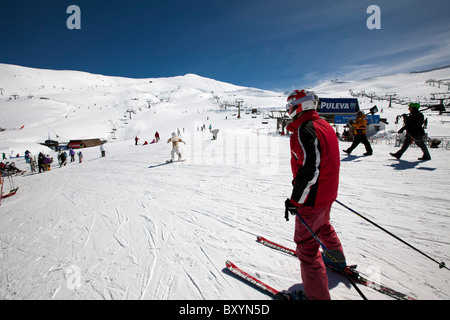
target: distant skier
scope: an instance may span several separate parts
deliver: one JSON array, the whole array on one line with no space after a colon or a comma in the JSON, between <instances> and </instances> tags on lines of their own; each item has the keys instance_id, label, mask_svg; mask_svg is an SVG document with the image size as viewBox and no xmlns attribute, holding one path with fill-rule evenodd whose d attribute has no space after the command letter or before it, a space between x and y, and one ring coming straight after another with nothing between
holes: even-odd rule
<instances>
[{"instance_id":1,"label":"distant skier","mask_svg":"<svg viewBox=\"0 0 450 320\"><path fill-rule=\"evenodd\" d=\"M159 133L160 132L156 131L155 136L156 141L157 143L160 139Z\"/></svg>"},{"instance_id":2,"label":"distant skier","mask_svg":"<svg viewBox=\"0 0 450 320\"><path fill-rule=\"evenodd\" d=\"M175 158L175 154L179 155L178 156L178 161L182 160L182 156L179 147L179 143L181 142L185 144L187 144L181 138L180 139L174 131L172 134L172 137L166 142L168 143L172 142L172 145L171 158L170 162L173 162Z\"/></svg>"},{"instance_id":3,"label":"distant skier","mask_svg":"<svg viewBox=\"0 0 450 320\"><path fill-rule=\"evenodd\" d=\"M38 156L38 167L39 173L44 172L45 170L45 166L44 159L45 157L43 153L41 151Z\"/></svg>"},{"instance_id":4,"label":"distant skier","mask_svg":"<svg viewBox=\"0 0 450 320\"><path fill-rule=\"evenodd\" d=\"M83 155L81 151L78 152L79 163L82 163Z\"/></svg>"},{"instance_id":5,"label":"distant skier","mask_svg":"<svg viewBox=\"0 0 450 320\"><path fill-rule=\"evenodd\" d=\"M28 150L26 150L25 153L25 159L26 163L29 163L31 156L31 152Z\"/></svg>"},{"instance_id":6,"label":"distant skier","mask_svg":"<svg viewBox=\"0 0 450 320\"><path fill-rule=\"evenodd\" d=\"M104 157L105 157L106 153L105 149L104 149L103 145L100 145L101 156Z\"/></svg>"},{"instance_id":7,"label":"distant skier","mask_svg":"<svg viewBox=\"0 0 450 320\"><path fill-rule=\"evenodd\" d=\"M69 151L70 158L70 162L74 162L75 160L75 152L71 147Z\"/></svg>"},{"instance_id":8,"label":"distant skier","mask_svg":"<svg viewBox=\"0 0 450 320\"><path fill-rule=\"evenodd\" d=\"M404 140L403 144L400 150L395 153L390 153L390 155L398 159L400 159L404 152L408 149L412 142L415 142L418 147L420 147L423 152L423 156L417 159L424 161L432 159L427 148L424 142L425 131L423 127L424 121L424 115L419 111L420 105L419 103L409 103L409 114L402 115L404 120L404 126L397 133L401 133L406 130L406 136Z\"/></svg>"},{"instance_id":9,"label":"distant skier","mask_svg":"<svg viewBox=\"0 0 450 320\"><path fill-rule=\"evenodd\" d=\"M362 111L358 111L355 122L354 122L352 126L354 129L354 137L352 145L347 149L343 151L349 155L350 155L353 150L361 143L363 143L365 147L366 151L364 155L368 156L373 154L373 151L369 142L366 135L367 130L366 129L367 124L366 119L367 118Z\"/></svg>"},{"instance_id":10,"label":"distant skier","mask_svg":"<svg viewBox=\"0 0 450 320\"><path fill-rule=\"evenodd\" d=\"M58 160L60 164L60 169L62 166L66 166L67 162L67 156L66 152L63 152L58 155Z\"/></svg>"},{"instance_id":11,"label":"distant skier","mask_svg":"<svg viewBox=\"0 0 450 320\"><path fill-rule=\"evenodd\" d=\"M30 162L30 166L31 172L36 172L36 166L37 166L36 162L36 158L31 156L30 159L29 164Z\"/></svg>"},{"instance_id":12,"label":"distant skier","mask_svg":"<svg viewBox=\"0 0 450 320\"><path fill-rule=\"evenodd\" d=\"M44 171L51 171L51 165L53 162L53 157L52 159L49 155L45 155L43 160L44 164Z\"/></svg>"},{"instance_id":13,"label":"distant skier","mask_svg":"<svg viewBox=\"0 0 450 320\"><path fill-rule=\"evenodd\" d=\"M137 145L139 140L139 139L136 135L135 140L135 145Z\"/></svg>"}]
</instances>

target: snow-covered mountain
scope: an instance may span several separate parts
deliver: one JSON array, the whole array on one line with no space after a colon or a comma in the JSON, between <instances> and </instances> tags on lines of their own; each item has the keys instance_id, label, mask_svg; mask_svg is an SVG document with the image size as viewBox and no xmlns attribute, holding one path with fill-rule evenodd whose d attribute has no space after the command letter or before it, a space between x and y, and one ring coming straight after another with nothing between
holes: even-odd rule
<instances>
[{"instance_id":1,"label":"snow-covered mountain","mask_svg":"<svg viewBox=\"0 0 450 320\"><path fill-rule=\"evenodd\" d=\"M1 102L2 117L0 127L7 129L4 134L0 143L0 151L10 153L22 153L27 149L35 153L42 148L35 143L43 142L49 138L53 140L68 141L72 139L95 138L102 138L112 142L132 138L136 135L150 139L158 129L164 134L178 127L185 127L189 124L182 118L179 124L178 114L188 111L192 114L202 112L207 109L213 108L224 102L234 103L236 99L246 98L246 106L255 104L259 107L266 107L268 103L277 106L281 100L278 94L257 89L240 87L190 74L172 78L146 79L130 79L97 75L82 72L43 70L0 64ZM136 116L130 115L129 110L141 114ZM153 126L151 122L162 124ZM172 124L166 123L166 117Z\"/></svg>"},{"instance_id":2,"label":"snow-covered mountain","mask_svg":"<svg viewBox=\"0 0 450 320\"><path fill-rule=\"evenodd\" d=\"M294 222L284 220L284 201L291 193L289 139L278 134L274 119L262 122L265 111L284 109L286 94L238 86L191 74L172 78L130 79L70 71L43 70L0 64L0 128L0 151L27 173L13 178L19 193L2 201L0 208L0 299L155 299L159 300L266 299L271 298L224 272L225 260L230 259L278 289L302 287L298 260L255 243L256 235L262 235L293 248ZM327 81L312 89L324 97L349 97L351 93L358 96L363 110L376 105L389 124L373 139L374 156L362 158L363 146L358 147L352 156L341 155L341 179L338 199L440 262L450 261L449 207L450 151L443 147L431 149L432 161L419 163L420 149L411 147L399 162L388 156L398 148L390 138L402 125L395 123L396 116L407 112L407 107L399 101L430 102L431 94L448 92L448 87L430 84L429 79L450 79L450 68L426 72L393 75L354 82ZM348 261L380 282L418 299L450 299L449 272L336 203L332 213L332 222L342 240ZM65 142L85 138L105 138L106 157L102 158L98 147L83 149L84 159L60 168L55 161L50 172L32 173L23 158L12 158L28 149L35 155L42 151L56 159L56 153L40 144L48 139ZM329 273L330 292L333 299L360 299L359 295L343 277ZM450 136L448 115L426 110L429 137ZM178 129L186 143L182 150L186 162L165 165L171 149L166 140ZM389 299L369 288L361 288L369 299ZM219 104L236 104L240 101L242 107L240 120L235 107L220 108ZM389 109L389 100L376 100L394 92L397 98ZM151 142L157 130L163 139L158 143L143 145L144 141ZM217 140L212 140L209 125L220 130ZM341 149L346 149L350 143L340 141ZM258 115L248 112L254 108L258 109ZM136 135L140 140L136 147L134 140Z\"/></svg>"}]
</instances>

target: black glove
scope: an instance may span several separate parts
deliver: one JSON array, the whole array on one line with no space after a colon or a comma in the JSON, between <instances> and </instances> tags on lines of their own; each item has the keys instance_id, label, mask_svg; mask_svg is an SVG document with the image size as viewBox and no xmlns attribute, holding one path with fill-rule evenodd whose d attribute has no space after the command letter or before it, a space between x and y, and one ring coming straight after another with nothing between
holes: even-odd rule
<instances>
[{"instance_id":1,"label":"black glove","mask_svg":"<svg viewBox=\"0 0 450 320\"><path fill-rule=\"evenodd\" d=\"M297 213L297 207L291 203L289 197L285 202L285 217L286 221L289 221L289 212L292 215L296 215Z\"/></svg>"}]
</instances>

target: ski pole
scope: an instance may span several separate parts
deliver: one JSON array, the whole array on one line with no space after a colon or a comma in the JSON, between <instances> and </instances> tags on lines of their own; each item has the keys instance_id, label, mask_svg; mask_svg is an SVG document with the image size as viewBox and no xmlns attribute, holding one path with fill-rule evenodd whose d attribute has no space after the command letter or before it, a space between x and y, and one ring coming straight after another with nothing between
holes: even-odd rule
<instances>
[{"instance_id":1,"label":"ski pole","mask_svg":"<svg viewBox=\"0 0 450 320\"><path fill-rule=\"evenodd\" d=\"M326 253L328 257L329 258L338 266L341 272L345 275L352 285L357 291L364 300L368 300L365 296L361 291L353 280L345 271L339 264L336 259L326 247L323 243L314 232L308 225L305 220L301 217L299 213L297 212L296 214L304 226L305 226L315 239L320 245Z\"/></svg>"},{"instance_id":2,"label":"ski pole","mask_svg":"<svg viewBox=\"0 0 450 320\"><path fill-rule=\"evenodd\" d=\"M410 244L400 238L382 227L377 224L369 219L365 217L351 208L349 207L337 200L335 200L336 202L347 209L380 229L411 248L420 253L429 259L438 264L440 269L444 268L448 270L450 270L445 264L444 262L439 262L426 254Z\"/></svg>"},{"instance_id":3,"label":"ski pole","mask_svg":"<svg viewBox=\"0 0 450 320\"><path fill-rule=\"evenodd\" d=\"M1 206L1 201L3 193L3 189L4 179L2 174L0 172L0 204Z\"/></svg>"},{"instance_id":4,"label":"ski pole","mask_svg":"<svg viewBox=\"0 0 450 320\"><path fill-rule=\"evenodd\" d=\"M15 189L13 180L11 174L7 177L9 177L10 187L12 187L12 189Z\"/></svg>"}]
</instances>

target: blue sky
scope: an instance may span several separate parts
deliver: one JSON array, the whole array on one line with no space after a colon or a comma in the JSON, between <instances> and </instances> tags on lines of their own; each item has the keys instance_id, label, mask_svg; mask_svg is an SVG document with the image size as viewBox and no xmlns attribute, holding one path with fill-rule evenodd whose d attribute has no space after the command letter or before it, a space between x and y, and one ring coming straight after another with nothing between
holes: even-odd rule
<instances>
[{"instance_id":1,"label":"blue sky","mask_svg":"<svg viewBox=\"0 0 450 320\"><path fill-rule=\"evenodd\" d=\"M76 70L108 75L138 78L168 77L193 73L206 77L239 85L275 90L287 90L306 87L331 79L356 80L378 75L428 69L450 64L450 0L313 0L229 0L225 1L209 0L120 1L80 0L41 0L37 1L3 0L0 14L0 62L38 68ZM70 5L77 5L81 10L81 30L69 30L65 24L70 15L65 12ZM366 12L370 4L380 7L381 29L368 30L366 22L371 15Z\"/></svg>"}]
</instances>

